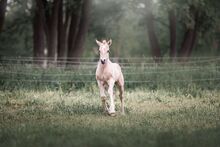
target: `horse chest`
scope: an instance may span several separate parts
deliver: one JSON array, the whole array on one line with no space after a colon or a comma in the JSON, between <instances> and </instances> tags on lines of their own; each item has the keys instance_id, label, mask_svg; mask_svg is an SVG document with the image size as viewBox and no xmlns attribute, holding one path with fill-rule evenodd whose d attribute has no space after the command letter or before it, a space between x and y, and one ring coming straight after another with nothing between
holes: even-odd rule
<instances>
[{"instance_id":1,"label":"horse chest","mask_svg":"<svg viewBox=\"0 0 220 147\"><path fill-rule=\"evenodd\" d=\"M113 75L109 72L104 70L102 72L101 70L97 76L97 80L98 79L102 81L108 81L112 76Z\"/></svg>"}]
</instances>

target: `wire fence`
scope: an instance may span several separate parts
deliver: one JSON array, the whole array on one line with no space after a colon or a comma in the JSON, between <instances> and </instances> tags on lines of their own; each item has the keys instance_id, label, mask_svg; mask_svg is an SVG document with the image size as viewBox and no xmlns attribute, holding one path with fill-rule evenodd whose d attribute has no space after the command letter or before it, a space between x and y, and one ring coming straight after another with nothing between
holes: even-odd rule
<instances>
[{"instance_id":1,"label":"wire fence","mask_svg":"<svg viewBox=\"0 0 220 147\"><path fill-rule=\"evenodd\" d=\"M128 58L120 57L114 57L116 58L111 58L112 61L117 61L123 63L128 63L139 64L140 62L147 63L154 63L154 60L157 59L164 62L170 62L172 58L168 57L159 58L145 57L132 57ZM0 60L2 63L3 61L10 62L8 61L14 62L12 61L19 62L34 62L47 60L49 61L53 61L54 59L49 57L45 58L41 57L1 57ZM213 61L220 60L220 57L216 56L214 57L177 57L172 59L172 61L186 61L189 63L208 62ZM56 59L56 63L78 63L85 63L90 64L91 62L98 61L99 59L95 57L87 57L81 58L73 57L71 58L62 58ZM179 63L177 62L172 62L175 63Z\"/></svg>"},{"instance_id":2,"label":"wire fence","mask_svg":"<svg viewBox=\"0 0 220 147\"><path fill-rule=\"evenodd\" d=\"M85 81L81 81L73 80L75 81L63 80L41 80L43 81L36 80L32 80L20 79L22 80L16 79L1 79L0 81L18 82L27 82L34 83L38 82L47 83L66 83L70 82L77 83L94 83L98 82L94 80L88 81L89 80ZM203 82L212 81L220 81L220 76L219 78L215 78L203 79L197 79L189 80L192 82L200 82L205 81ZM145 81L136 81L126 80L125 83L152 83L155 82L151 80ZM187 82L189 81L183 80L172 80L173 83L182 82ZM171 82L167 80L163 81L165 83Z\"/></svg>"},{"instance_id":3,"label":"wire fence","mask_svg":"<svg viewBox=\"0 0 220 147\"><path fill-rule=\"evenodd\" d=\"M1 74L12 74L21 75L40 76L44 75L53 76L69 76L73 75L78 76L95 76L95 73L86 73L76 72L60 73L55 73L57 72L51 73L44 73L46 72L39 73L41 72L35 73L31 73L27 71L13 71L3 70L5 71L0 71ZM139 75L156 74L164 74L173 73L177 73L182 72L180 73L188 72L199 71L203 70L204 67L203 65L203 68L191 68L175 70L171 70L163 71L165 70L151 71L134 72L124 72L123 75ZM204 70L213 70L213 67L209 67ZM216 66L216 69L220 69L220 66ZM218 71L215 72L220 73L220 71L216 70Z\"/></svg>"},{"instance_id":4,"label":"wire fence","mask_svg":"<svg viewBox=\"0 0 220 147\"><path fill-rule=\"evenodd\" d=\"M117 61L121 65L122 69L125 79L125 83L129 86L135 86L139 85L144 86L153 86L154 87L159 85L166 86L180 86L184 87L188 84L195 84L199 85L204 88L205 87L220 88L220 57L192 57L187 59L187 61L181 62L181 60L186 58L178 58L174 61L172 61L168 58L163 58L163 61L160 63L155 63L153 58L140 57L142 58L113 58L112 61ZM91 84L96 83L95 76L95 72L98 60L98 58L68 58L68 60L65 58L66 61L57 62L52 66L47 65L47 68L40 66L38 62L43 63L46 58L23 57L2 57L0 60L0 80L1 86L4 85L10 86L22 84L32 86L30 85L53 84ZM65 63L64 65L60 66L60 63ZM65 66L68 64L70 66Z\"/></svg>"}]
</instances>

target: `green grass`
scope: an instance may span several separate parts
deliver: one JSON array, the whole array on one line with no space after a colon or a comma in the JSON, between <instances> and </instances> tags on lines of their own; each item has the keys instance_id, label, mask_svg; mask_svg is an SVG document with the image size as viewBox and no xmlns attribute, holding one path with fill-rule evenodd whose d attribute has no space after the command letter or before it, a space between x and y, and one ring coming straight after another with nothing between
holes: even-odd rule
<instances>
[{"instance_id":1,"label":"green grass","mask_svg":"<svg viewBox=\"0 0 220 147\"><path fill-rule=\"evenodd\" d=\"M73 90L70 92L65 92L60 89L58 91L52 90L28 90L0 91L0 147L20 146L22 147L29 146L97 146L153 146L170 147L174 146L185 147L183 146L202 147L216 147L220 145L219 137L220 133L220 92L217 90L200 90L198 95L183 94L183 92L173 92L166 90L151 90L139 89L127 90L125 94L126 114L124 117L118 112L120 104L118 96L116 100L117 116L113 118L102 113L100 100L97 87L94 86L90 89Z\"/></svg>"},{"instance_id":2,"label":"green grass","mask_svg":"<svg viewBox=\"0 0 220 147\"><path fill-rule=\"evenodd\" d=\"M20 147L39 146L90 146L113 146L128 147L132 146L169 147L177 146L182 147L216 147L220 146L219 138L220 134L220 71L219 60L215 59L210 61L197 61L190 63L183 64L178 62L174 64L167 62L159 64L145 64L141 62L137 64L133 63L124 64L122 68L126 81L125 86L126 91L125 96L126 112L125 116L120 115L119 111L120 107L120 102L117 96L116 101L117 117L111 117L103 113L101 107L101 102L95 78L95 66L87 65L82 65L77 69L52 67L47 69L43 69L31 64L19 63L4 63L0 64L0 147L5 147L16 146Z\"/></svg>"}]
</instances>

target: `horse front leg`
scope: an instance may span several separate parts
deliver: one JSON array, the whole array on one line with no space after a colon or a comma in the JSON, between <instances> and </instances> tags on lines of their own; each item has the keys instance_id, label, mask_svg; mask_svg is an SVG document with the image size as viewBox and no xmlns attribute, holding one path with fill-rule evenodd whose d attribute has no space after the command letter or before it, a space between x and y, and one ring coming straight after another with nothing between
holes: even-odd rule
<instances>
[{"instance_id":1,"label":"horse front leg","mask_svg":"<svg viewBox=\"0 0 220 147\"><path fill-rule=\"evenodd\" d=\"M110 99L110 103L109 112L108 110L109 115L114 116L115 116L115 106L113 94L113 90L115 82L113 79L111 79L108 81L109 89L108 87L108 92Z\"/></svg>"},{"instance_id":2,"label":"horse front leg","mask_svg":"<svg viewBox=\"0 0 220 147\"><path fill-rule=\"evenodd\" d=\"M108 112L108 108L107 101L105 93L105 89L104 84L102 81L97 80L98 85L99 87L101 100L102 102L103 111L106 112Z\"/></svg>"}]
</instances>

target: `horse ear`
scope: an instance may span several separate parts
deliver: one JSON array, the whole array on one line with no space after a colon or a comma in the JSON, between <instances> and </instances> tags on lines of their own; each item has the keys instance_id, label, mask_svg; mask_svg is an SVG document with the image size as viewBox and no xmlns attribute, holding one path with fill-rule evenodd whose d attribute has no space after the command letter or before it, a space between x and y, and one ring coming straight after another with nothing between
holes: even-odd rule
<instances>
[{"instance_id":1,"label":"horse ear","mask_svg":"<svg viewBox=\"0 0 220 147\"><path fill-rule=\"evenodd\" d=\"M96 39L96 42L100 47L102 43Z\"/></svg>"},{"instance_id":2,"label":"horse ear","mask_svg":"<svg viewBox=\"0 0 220 147\"><path fill-rule=\"evenodd\" d=\"M108 43L109 46L111 46L112 42L111 38L107 43Z\"/></svg>"}]
</instances>

